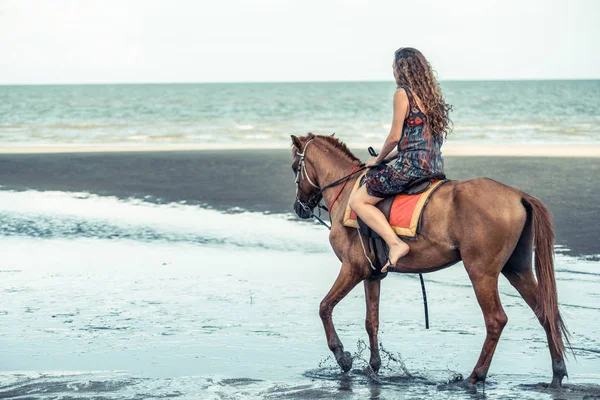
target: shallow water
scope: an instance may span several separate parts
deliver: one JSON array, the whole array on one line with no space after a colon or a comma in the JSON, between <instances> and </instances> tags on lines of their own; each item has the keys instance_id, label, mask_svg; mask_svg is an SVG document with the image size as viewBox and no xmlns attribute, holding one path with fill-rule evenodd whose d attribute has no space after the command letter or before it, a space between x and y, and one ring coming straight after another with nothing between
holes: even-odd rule
<instances>
[{"instance_id":1,"label":"shallow water","mask_svg":"<svg viewBox=\"0 0 600 400\"><path fill-rule=\"evenodd\" d=\"M327 244L327 231L315 225L290 221L286 217L253 213L228 214L180 204L160 205L81 194L1 191L0 200L2 214L0 250L4 258L0 268L0 397L25 398L206 398L217 399L244 398L512 398L519 399L600 398L599 265L557 253L556 266L560 302L577 358L566 361L570 376L565 392L548 391L537 383L550 381L551 370L545 335L525 303L505 280L500 281L501 299L510 320L499 343L486 385L473 394L451 381L461 374L466 377L476 362L485 334L483 319L467 277L461 265L425 276L430 308L431 330L424 329L420 288L417 276L393 275L383 280L380 334L383 364L379 377L372 376L367 368L368 350L365 345L363 288L359 285L334 311L334 321L347 350L354 354L354 368L349 374L341 374L328 350L318 312L319 303L335 279L340 265Z\"/></svg>"}]
</instances>

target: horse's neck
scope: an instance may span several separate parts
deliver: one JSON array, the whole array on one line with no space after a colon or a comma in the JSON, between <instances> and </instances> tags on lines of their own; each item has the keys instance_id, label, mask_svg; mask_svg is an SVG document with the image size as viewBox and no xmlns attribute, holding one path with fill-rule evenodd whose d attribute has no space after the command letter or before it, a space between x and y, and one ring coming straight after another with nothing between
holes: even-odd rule
<instances>
[{"instance_id":1,"label":"horse's neck","mask_svg":"<svg viewBox=\"0 0 600 400\"><path fill-rule=\"evenodd\" d=\"M335 156L321 157L321 162L317 169L319 186L323 187L349 175L353 168L357 166L357 163L349 159L344 155L334 151L329 154L335 154ZM338 192L344 183L339 183L341 184L328 188L323 194L323 199L327 207L331 208L333 202ZM344 201L343 196L336 200L335 208L340 207L340 205L336 203ZM353 186L354 179L350 179L346 185L347 186Z\"/></svg>"}]
</instances>

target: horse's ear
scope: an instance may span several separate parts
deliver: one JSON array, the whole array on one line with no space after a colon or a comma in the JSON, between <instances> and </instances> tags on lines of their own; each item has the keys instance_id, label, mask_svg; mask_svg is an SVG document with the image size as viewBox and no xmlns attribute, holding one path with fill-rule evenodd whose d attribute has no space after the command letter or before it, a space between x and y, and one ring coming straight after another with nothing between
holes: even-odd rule
<instances>
[{"instance_id":1,"label":"horse's ear","mask_svg":"<svg viewBox=\"0 0 600 400\"><path fill-rule=\"evenodd\" d=\"M334 137L335 133L335 132L331 134L330 137Z\"/></svg>"},{"instance_id":2,"label":"horse's ear","mask_svg":"<svg viewBox=\"0 0 600 400\"><path fill-rule=\"evenodd\" d=\"M300 150L301 148L302 143L299 138L294 135L292 135L291 134L292 144Z\"/></svg>"}]
</instances>

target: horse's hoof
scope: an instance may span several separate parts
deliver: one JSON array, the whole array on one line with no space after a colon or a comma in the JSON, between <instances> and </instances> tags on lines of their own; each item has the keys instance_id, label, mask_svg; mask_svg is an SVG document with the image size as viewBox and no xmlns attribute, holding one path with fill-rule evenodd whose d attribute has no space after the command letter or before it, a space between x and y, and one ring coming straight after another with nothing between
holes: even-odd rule
<instances>
[{"instance_id":1,"label":"horse's hoof","mask_svg":"<svg viewBox=\"0 0 600 400\"><path fill-rule=\"evenodd\" d=\"M548 388L557 390L563 388L562 383L562 378L559 378L555 376L556 377L553 377L552 381L549 385Z\"/></svg>"},{"instance_id":2,"label":"horse's hoof","mask_svg":"<svg viewBox=\"0 0 600 400\"><path fill-rule=\"evenodd\" d=\"M458 383L460 387L462 387L471 393L476 393L477 391L476 383L472 382L471 379L471 378L467 379L464 379L459 382L456 383Z\"/></svg>"},{"instance_id":3,"label":"horse's hoof","mask_svg":"<svg viewBox=\"0 0 600 400\"><path fill-rule=\"evenodd\" d=\"M338 364L341 368L344 373L348 372L352 367L353 362L352 359L351 354L348 352L342 352L340 356L335 358L337 359Z\"/></svg>"},{"instance_id":4,"label":"horse's hoof","mask_svg":"<svg viewBox=\"0 0 600 400\"><path fill-rule=\"evenodd\" d=\"M381 366L381 360L378 356L376 359L372 359L369 364L372 370L377 375Z\"/></svg>"},{"instance_id":5,"label":"horse's hoof","mask_svg":"<svg viewBox=\"0 0 600 400\"><path fill-rule=\"evenodd\" d=\"M380 378L377 372L373 371L370 367L366 367L365 370L365 374L368 378L370 383L376 384L380 385L382 383Z\"/></svg>"},{"instance_id":6,"label":"horse's hoof","mask_svg":"<svg viewBox=\"0 0 600 400\"><path fill-rule=\"evenodd\" d=\"M552 362L553 377L551 382L549 386L550 389L562 389L562 381L565 376L568 376L564 360L560 359L557 359Z\"/></svg>"}]
</instances>

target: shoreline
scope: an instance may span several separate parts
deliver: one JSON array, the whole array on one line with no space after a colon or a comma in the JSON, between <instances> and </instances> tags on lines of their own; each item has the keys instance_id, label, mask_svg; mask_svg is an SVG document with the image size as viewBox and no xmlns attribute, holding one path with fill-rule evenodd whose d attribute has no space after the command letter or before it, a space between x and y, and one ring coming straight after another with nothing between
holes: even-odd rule
<instances>
[{"instance_id":1,"label":"shoreline","mask_svg":"<svg viewBox=\"0 0 600 400\"><path fill-rule=\"evenodd\" d=\"M287 148L283 150L156 151L150 152L73 152L46 154L0 154L0 190L21 190L85 192L102 196L113 196L120 199L138 199L156 204L178 203L203 206L221 211L238 210L276 214L292 214L296 190L291 165L291 150ZM600 255L600 244L596 239L600 234L600 210L597 199L598 176L595 172L600 170L600 158L567 157L563 151L563 157L530 157L450 156L444 157L445 171L450 179L459 180L486 177L508 185L542 199L554 217L557 244L565 246L571 255ZM364 148L356 150L355 155L365 160L369 155Z\"/></svg>"},{"instance_id":2,"label":"shoreline","mask_svg":"<svg viewBox=\"0 0 600 400\"><path fill-rule=\"evenodd\" d=\"M157 145L90 145L78 144L72 145L0 146L0 154L44 154L67 153L98 153L159 152L212 151L253 150L287 150L291 146L278 144L272 145L259 144L255 145L247 144L238 145L232 144L209 144L197 145L179 144ZM544 144L526 144L528 143L506 145L502 144L482 144L476 145L466 144L446 143L443 148L443 156L468 156L531 157L575 157L600 158L600 144L572 144L568 143ZM359 152L367 148L370 144L357 144L349 143L348 146L354 151Z\"/></svg>"}]
</instances>

